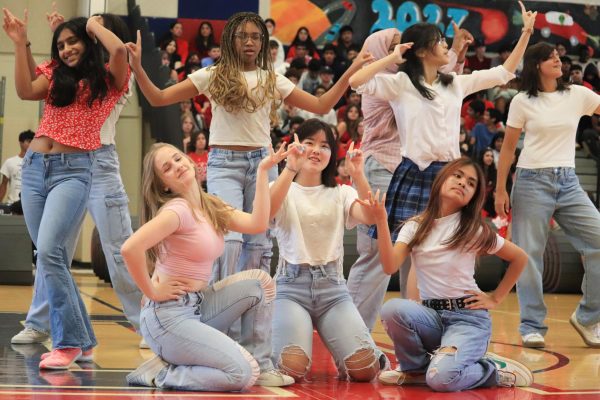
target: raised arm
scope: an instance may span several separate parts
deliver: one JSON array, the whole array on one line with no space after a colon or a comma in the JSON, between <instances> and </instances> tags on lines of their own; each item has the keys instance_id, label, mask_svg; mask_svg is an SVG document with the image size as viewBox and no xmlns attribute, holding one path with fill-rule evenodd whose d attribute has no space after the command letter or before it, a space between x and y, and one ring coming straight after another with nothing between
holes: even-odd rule
<instances>
[{"instance_id":1,"label":"raised arm","mask_svg":"<svg viewBox=\"0 0 600 400\"><path fill-rule=\"evenodd\" d=\"M374 77L378 73L384 71L389 66L393 64L400 64L405 61L402 56L406 50L412 47L412 43L403 43L395 46L394 52L362 68L352 75L349 80L351 87L356 88L364 84Z\"/></svg>"},{"instance_id":2,"label":"raised arm","mask_svg":"<svg viewBox=\"0 0 600 400\"><path fill-rule=\"evenodd\" d=\"M270 203L271 201L269 220L273 219L280 209L283 203L291 185L295 177L302 167L307 158L307 151L300 143L297 134L294 134L294 142L289 144L286 165L284 169L280 175L270 188Z\"/></svg>"},{"instance_id":3,"label":"raised arm","mask_svg":"<svg viewBox=\"0 0 600 400\"><path fill-rule=\"evenodd\" d=\"M41 100L45 98L48 92L49 82L45 76L41 75L36 77L32 77L30 66L31 59L31 54L27 45L27 31L26 20L21 20L16 17L7 9L3 7L3 28L9 38L13 41L15 50L15 85L18 97L24 100ZM27 18L27 11L25 14Z\"/></svg>"},{"instance_id":4,"label":"raised arm","mask_svg":"<svg viewBox=\"0 0 600 400\"><path fill-rule=\"evenodd\" d=\"M126 46L129 53L131 66L136 78L139 87L142 92L151 105L156 107L174 104L194 97L199 94L197 89L188 77L183 81L162 90L155 86L151 81L143 69L141 64L142 48L140 31L138 29L136 43L127 43Z\"/></svg>"},{"instance_id":5,"label":"raised arm","mask_svg":"<svg viewBox=\"0 0 600 400\"><path fill-rule=\"evenodd\" d=\"M114 84L117 89L123 88L127 81L128 75L127 50L125 46L119 38L113 33L104 27L100 22L102 18L101 16L92 16L87 20L86 30L89 36L100 41L100 42L109 54L109 70L114 80Z\"/></svg>"},{"instance_id":6,"label":"raised arm","mask_svg":"<svg viewBox=\"0 0 600 400\"><path fill-rule=\"evenodd\" d=\"M523 23L522 33L516 45L511 53L502 66L511 73L515 72L523 56L530 38L532 34L537 12L527 11L521 0L519 3L521 8Z\"/></svg>"},{"instance_id":7,"label":"raised arm","mask_svg":"<svg viewBox=\"0 0 600 400\"><path fill-rule=\"evenodd\" d=\"M346 158L345 162L346 168L358 193L359 199L369 199L369 194L371 193L371 189L367 179L364 173L364 159L362 151L359 149L354 150L354 142L351 142L348 150L346 154ZM367 226L375 223L375 219L372 213L371 213L362 206L355 206L353 205L350 210L351 216Z\"/></svg>"},{"instance_id":8,"label":"raised arm","mask_svg":"<svg viewBox=\"0 0 600 400\"><path fill-rule=\"evenodd\" d=\"M352 64L340 78L326 93L319 97L314 96L296 87L285 100L285 102L305 110L318 114L324 114L328 113L344 94L348 87L350 77L366 63L372 60L372 56L366 52L361 52L356 58Z\"/></svg>"},{"instance_id":9,"label":"raised arm","mask_svg":"<svg viewBox=\"0 0 600 400\"><path fill-rule=\"evenodd\" d=\"M394 245L392 242L387 220L387 213L385 209L385 193L379 202L380 191L378 190L374 195L369 191L369 200L364 200L358 199L357 202L366 210L371 213L377 226L377 240L380 260L383 270L386 274L391 275L398 271L404 262L406 258L410 253L410 249L406 243L398 242Z\"/></svg>"},{"instance_id":10,"label":"raised arm","mask_svg":"<svg viewBox=\"0 0 600 400\"><path fill-rule=\"evenodd\" d=\"M268 175L268 171L275 166L288 155L283 146L275 154L270 147L270 154L261 161L257 169L255 194L252 213L248 213L235 209L229 223L228 229L234 231L249 234L257 234L266 231L268 227L270 211L270 199Z\"/></svg>"},{"instance_id":11,"label":"raised arm","mask_svg":"<svg viewBox=\"0 0 600 400\"><path fill-rule=\"evenodd\" d=\"M505 132L504 141L501 148L497 172L497 179L495 197L495 209L498 215L504 218L506 218L510 208L510 203L509 196L506 189L506 185L508 176L513 159L515 151L521 132L521 128L515 128L511 126L507 126Z\"/></svg>"},{"instance_id":12,"label":"raised arm","mask_svg":"<svg viewBox=\"0 0 600 400\"><path fill-rule=\"evenodd\" d=\"M121 248L121 254L133 279L145 296L154 301L164 301L177 298L186 293L187 289L183 284L175 281L156 286L152 282L147 264L146 251L159 243L178 229L180 223L179 218L175 212L170 210L164 210L151 220L143 225L125 241Z\"/></svg>"}]
</instances>

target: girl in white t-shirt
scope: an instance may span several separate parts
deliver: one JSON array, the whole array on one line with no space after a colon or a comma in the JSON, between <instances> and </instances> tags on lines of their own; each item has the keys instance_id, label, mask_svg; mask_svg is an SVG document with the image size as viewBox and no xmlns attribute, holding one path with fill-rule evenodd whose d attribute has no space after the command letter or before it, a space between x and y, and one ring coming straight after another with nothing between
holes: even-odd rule
<instances>
[{"instance_id":1,"label":"girl in white t-shirt","mask_svg":"<svg viewBox=\"0 0 600 400\"><path fill-rule=\"evenodd\" d=\"M254 196L257 164L268 154L268 146L270 142L270 126L275 125L277 118L277 108L283 100L291 105L319 114L325 114L333 107L347 89L349 77L371 58L367 55L361 54L334 86L319 98L300 90L290 81L282 75L274 72L269 51L269 33L261 17L255 13L241 12L230 17L224 28L221 41L221 57L213 66L201 69L191 74L183 81L162 90L158 89L148 78L141 66L141 40L138 32L137 44L129 43L130 60L140 88L152 106L168 105L203 94L209 98L212 108L212 115L209 157L207 167L207 186L209 193L216 195L234 207L248 211L252 210L252 200ZM244 235L232 232L225 236L225 253L216 261L213 280L219 280L239 270L257 268L269 271L272 242L265 233L257 235ZM272 182L276 177L278 168L274 167L268 176Z\"/></svg>"},{"instance_id":2,"label":"girl in white t-shirt","mask_svg":"<svg viewBox=\"0 0 600 400\"><path fill-rule=\"evenodd\" d=\"M561 61L553 45L546 43L539 43L527 49L522 76L522 91L513 98L509 111L505 136L500 155L495 206L499 215L505 216L509 207L509 198L505 187L514 152L522 130L525 134L524 146L518 160L515 182L512 191L513 240L529 254L529 263L517 285L521 316L520 334L525 347L544 347L546 307L543 298L543 255L546 245L551 218L556 220L574 246L583 256L584 274L582 288L583 296L577 309L569 320L590 347L600 347L600 279L600 214L580 185L575 172L575 152L577 127L581 117L585 115L600 114L600 96L584 86L574 85L566 86L561 79Z\"/></svg>"},{"instance_id":3,"label":"girl in white t-shirt","mask_svg":"<svg viewBox=\"0 0 600 400\"><path fill-rule=\"evenodd\" d=\"M346 157L346 166L358 190L346 185L337 185L335 178L337 145L330 126L316 119L309 119L299 127L284 170L271 187L271 225L278 243L280 258L276 280L277 292L274 304L273 327L273 362L279 369L298 380L303 378L311 368L313 324L335 360L340 379L368 382L372 380L388 360L377 348L349 293L342 274L344 228L351 229L359 223L373 223L372 219L356 201L359 195L366 196L370 188L364 174L362 152L351 147Z\"/></svg>"},{"instance_id":4,"label":"girl in white t-shirt","mask_svg":"<svg viewBox=\"0 0 600 400\"><path fill-rule=\"evenodd\" d=\"M398 366L396 370L383 372L378 379L382 384L399 385L406 383L425 383L435 391L451 392L491 386L529 386L534 380L528 368L515 361L486 352L491 335L491 321L488 310L494 308L504 299L516 282L527 261L527 255L521 249L497 235L480 217L485 197L485 179L480 167L466 157L448 163L438 174L433 183L428 204L424 212L406 222L399 232L397 241L392 245L384 206L385 196L380 203L378 193L367 201L358 200L364 205L370 205L379 231L378 244L383 270L390 275L396 272L409 254L417 275L418 288L422 299L422 304L406 299L392 299L385 303L381 312L382 323L394 344ZM473 276L477 255L494 254L509 262L508 269L495 291L489 294L480 291Z\"/></svg>"}]
</instances>

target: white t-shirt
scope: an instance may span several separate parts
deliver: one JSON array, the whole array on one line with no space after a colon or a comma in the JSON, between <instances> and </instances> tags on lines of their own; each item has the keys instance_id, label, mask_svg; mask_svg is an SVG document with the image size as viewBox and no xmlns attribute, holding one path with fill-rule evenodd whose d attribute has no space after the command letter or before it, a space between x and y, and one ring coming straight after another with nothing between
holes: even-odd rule
<instances>
[{"instance_id":1,"label":"white t-shirt","mask_svg":"<svg viewBox=\"0 0 600 400\"><path fill-rule=\"evenodd\" d=\"M575 167L575 138L580 118L584 115L591 115L600 105L600 96L584 86L571 85L569 90L546 93L540 91L536 97L529 97L526 93L522 92L516 95L511 102L507 121L507 125L525 131L524 146L518 161L517 167L530 169L554 167Z\"/></svg>"},{"instance_id":2,"label":"white t-shirt","mask_svg":"<svg viewBox=\"0 0 600 400\"><path fill-rule=\"evenodd\" d=\"M212 97L208 91L210 80L214 67L208 67L196 71L187 76L196 87L199 93L206 95L210 100L212 108L212 118L210 132L210 145L232 145L243 146L266 147L271 143L270 134L270 124L269 115L271 107L271 102L266 103L254 112L250 113L243 111L232 113L227 112L224 107L220 106L213 101ZM281 99L285 99L294 90L295 86L290 80L280 74L276 73L276 89ZM263 82L265 82L267 72L261 69L253 71L244 71L243 74L247 82L248 87L251 91L258 86L258 74L263 74Z\"/></svg>"},{"instance_id":3,"label":"white t-shirt","mask_svg":"<svg viewBox=\"0 0 600 400\"><path fill-rule=\"evenodd\" d=\"M357 191L349 185L339 185L333 188L322 185L314 187L306 187L293 182L281 207L270 225L277 240L280 256L289 263L296 264L323 265L343 257L343 245L344 227L351 230L359 222L350 216L350 210L358 196Z\"/></svg>"},{"instance_id":4,"label":"white t-shirt","mask_svg":"<svg viewBox=\"0 0 600 400\"><path fill-rule=\"evenodd\" d=\"M100 135L100 140L102 145L112 145L116 144L115 142L116 130L116 124L124 107L131 96L133 92L132 92L135 82L134 74L132 73L130 76L128 90L117 102L111 111L101 128Z\"/></svg>"},{"instance_id":5,"label":"white t-shirt","mask_svg":"<svg viewBox=\"0 0 600 400\"><path fill-rule=\"evenodd\" d=\"M21 170L23 162L23 158L20 158L18 155L7 159L2 166L0 170L0 174L2 175L1 179L9 179L6 202L10 204L19 200L19 195L21 191Z\"/></svg>"},{"instance_id":6,"label":"white t-shirt","mask_svg":"<svg viewBox=\"0 0 600 400\"><path fill-rule=\"evenodd\" d=\"M331 109L328 113L324 114L317 114L304 110L299 110L298 116L306 120L308 119L315 118L329 125L337 126L337 118L335 110Z\"/></svg>"},{"instance_id":7,"label":"white t-shirt","mask_svg":"<svg viewBox=\"0 0 600 400\"><path fill-rule=\"evenodd\" d=\"M425 87L435 92L434 100L429 100L423 97L414 86L405 72L394 74L380 73L366 83L356 88L358 93L371 95L389 102L394 114L400 137L402 149L402 156L408 158L418 165L420 170L424 170L434 161L451 161L460 157L459 137L460 129L460 112L463 98L472 93L498 85L504 84L514 78L514 74L500 66L491 69L476 71L468 75L457 75L453 72L454 78L452 83L445 87L438 79L431 85L424 83Z\"/></svg>"},{"instance_id":8,"label":"white t-shirt","mask_svg":"<svg viewBox=\"0 0 600 400\"><path fill-rule=\"evenodd\" d=\"M450 239L459 225L461 212L457 212L448 216L436 219L432 230L422 243L411 250L411 260L417 274L418 288L422 299L459 298L464 297L466 290L480 291L474 279L474 270L477 256L477 252L466 252L460 248L449 250L446 245L441 244ZM409 244L416 232L419 224L411 220L402 227L397 238L397 242ZM494 254L501 249L504 244L504 239L497 235L496 247L488 253Z\"/></svg>"}]
</instances>

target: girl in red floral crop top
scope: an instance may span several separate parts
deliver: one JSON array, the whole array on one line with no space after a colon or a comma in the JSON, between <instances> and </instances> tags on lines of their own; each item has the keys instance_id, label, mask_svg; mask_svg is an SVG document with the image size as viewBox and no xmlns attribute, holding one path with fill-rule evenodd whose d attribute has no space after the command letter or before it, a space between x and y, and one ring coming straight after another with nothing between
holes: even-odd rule
<instances>
[{"instance_id":1,"label":"girl in red floral crop top","mask_svg":"<svg viewBox=\"0 0 600 400\"><path fill-rule=\"evenodd\" d=\"M49 303L53 351L45 355L40 363L40 369L68 369L85 352L89 352L97 343L87 312L69 270L70 262L68 244L75 240L84 217L91 181L92 151L100 147L100 128L118 100L128 88L129 71L126 48L117 37L98 22L101 17L74 18L59 25L52 36L51 61L40 65L33 74L28 62L27 13L22 21L5 8L3 29L15 45L15 84L18 96L24 100L45 100L45 107L38 131L23 160L22 173L22 202L25 219L31 238L37 248L37 272L45 284ZM108 66L105 66L100 43L110 55Z\"/></svg>"}]
</instances>

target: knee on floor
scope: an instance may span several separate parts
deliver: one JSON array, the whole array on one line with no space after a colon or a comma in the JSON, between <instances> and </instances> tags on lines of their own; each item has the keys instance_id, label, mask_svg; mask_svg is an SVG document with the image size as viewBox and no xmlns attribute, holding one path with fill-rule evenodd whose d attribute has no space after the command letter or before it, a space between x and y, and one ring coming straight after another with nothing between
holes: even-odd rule
<instances>
[{"instance_id":1,"label":"knee on floor","mask_svg":"<svg viewBox=\"0 0 600 400\"><path fill-rule=\"evenodd\" d=\"M288 375L291 376L296 380L300 380L306 375L310 368L311 364L311 359L301 347L297 345L288 345L283 348L280 357L278 364L279 368Z\"/></svg>"},{"instance_id":2,"label":"knee on floor","mask_svg":"<svg viewBox=\"0 0 600 400\"><path fill-rule=\"evenodd\" d=\"M444 392L451 392L461 390L461 388L457 388L454 382L460 373L461 372L454 367L454 359L458 349L455 347L443 347L436 351L432 359L426 375L426 379L427 385L435 391Z\"/></svg>"},{"instance_id":3,"label":"knee on floor","mask_svg":"<svg viewBox=\"0 0 600 400\"><path fill-rule=\"evenodd\" d=\"M368 382L374 379L377 375L379 371L379 361L373 348L362 348L353 353L344 360L344 364L346 368L348 376L354 381L361 382Z\"/></svg>"}]
</instances>

